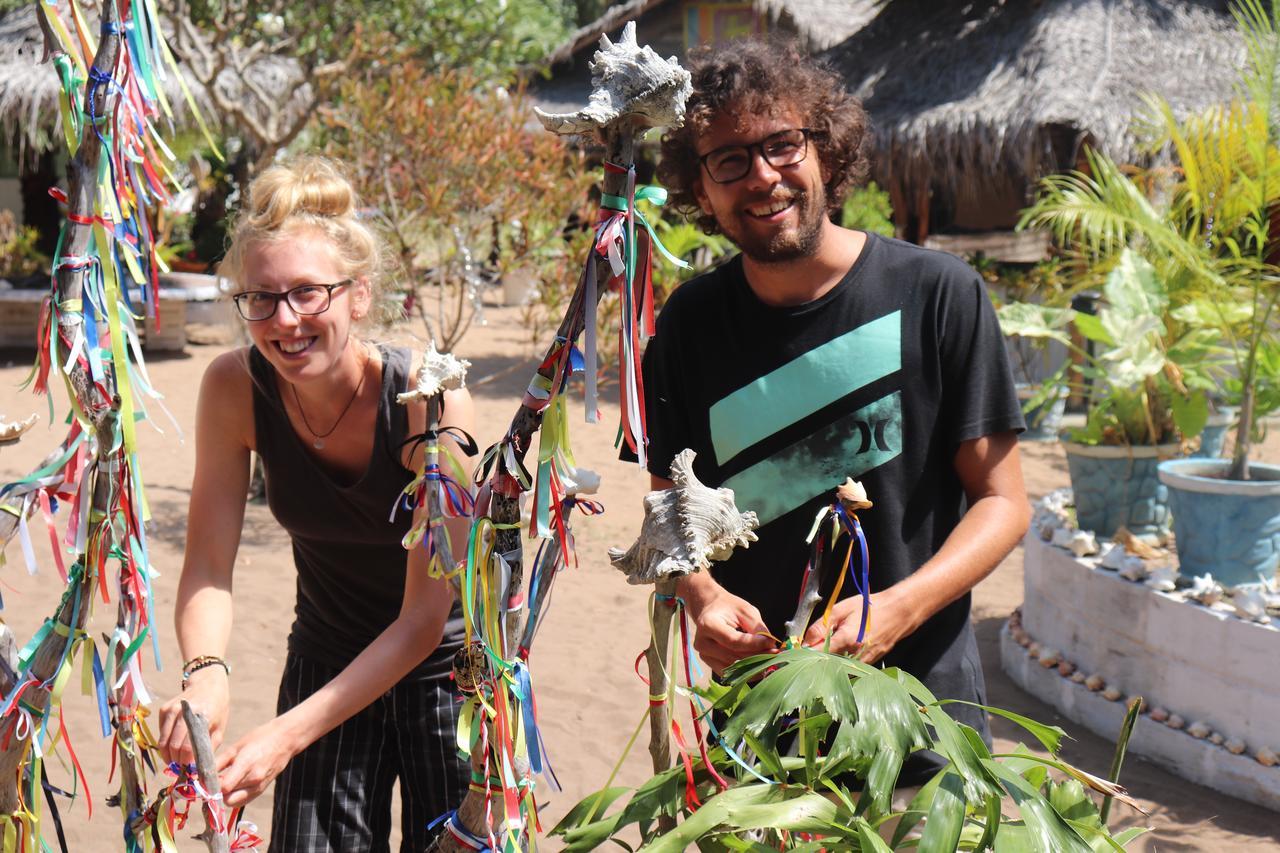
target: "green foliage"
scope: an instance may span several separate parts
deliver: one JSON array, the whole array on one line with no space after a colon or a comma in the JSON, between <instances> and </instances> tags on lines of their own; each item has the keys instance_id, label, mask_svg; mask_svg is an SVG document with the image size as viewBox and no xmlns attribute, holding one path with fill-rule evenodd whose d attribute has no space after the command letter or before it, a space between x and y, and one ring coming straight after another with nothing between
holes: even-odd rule
<instances>
[{"instance_id":1,"label":"green foliage","mask_svg":"<svg viewBox=\"0 0 1280 853\"><path fill-rule=\"evenodd\" d=\"M746 743L742 753L758 777L732 761L722 747L711 750L710 759L720 774L733 781L727 789L718 791L705 767L695 760L695 783L703 805L692 812L685 807L684 767L679 766L653 777L610 814L606 805L623 801L615 788L585 798L551 833L562 837L567 851L593 851L632 826L640 831L644 851L682 851L695 844L702 850L884 851L917 848L922 851L986 850L1009 851L1077 851L1114 850L1143 830L1112 837L1103 826L1090 789L1128 800L1122 789L1053 758L1064 733L1016 714L990 709L1028 730L1051 754L1047 759L1022 748L1009 755L992 755L975 731L947 716L940 702L916 679L896 669L878 669L848 657L797 647L739 662L726 672L729 683L714 705L730 716L721 733L728 743ZM951 762L922 788L903 812L892 812L891 799L904 756L919 749L932 749ZM800 755L784 756L778 748L784 717L795 715ZM659 835L655 824L660 815L681 817L674 830ZM896 832L886 842L881 825L900 817ZM1016 806L1017 818L1002 815L1004 803Z\"/></svg>"},{"instance_id":2,"label":"green foliage","mask_svg":"<svg viewBox=\"0 0 1280 853\"><path fill-rule=\"evenodd\" d=\"M1280 235L1272 221L1280 193L1280 9L1261 0L1239 0L1233 8L1248 58L1233 101L1180 120L1166 101L1152 95L1145 130L1152 150L1169 148L1176 156L1175 168L1125 168L1097 153L1089 154L1089 171L1046 178L1038 202L1024 214L1023 224L1047 227L1093 271L1105 274L1125 250L1138 253L1153 269L1168 297L1163 318L1169 360L1192 380L1227 387L1227 402L1240 405L1240 423L1230 477L1246 478L1248 454L1262 418L1280 408L1280 399L1268 390L1275 385L1276 307L1280 297ZM1225 354L1207 342L1216 339L1223 343L1237 382L1194 376L1189 368ZM1194 425L1202 415L1200 406L1175 408L1179 422ZM1175 354L1171 344L1186 342L1182 354Z\"/></svg>"},{"instance_id":3,"label":"green foliage","mask_svg":"<svg viewBox=\"0 0 1280 853\"><path fill-rule=\"evenodd\" d=\"M338 61L350 55L370 33L394 33L396 61L412 58L430 70L465 69L484 80L505 77L521 64L533 62L558 45L576 25L577 5L563 0L433 0L425 3L414 0L366 0L359 4L300 2L296 0L196 0L186 4L191 21L204 29L233 18L243 22L238 34L245 47L257 43L318 65Z\"/></svg>"},{"instance_id":4,"label":"green foliage","mask_svg":"<svg viewBox=\"0 0 1280 853\"><path fill-rule=\"evenodd\" d=\"M840 223L843 227L872 232L891 237L895 235L895 229L892 219L892 206L888 192L881 190L873 180L866 187L856 188L850 192L842 205Z\"/></svg>"},{"instance_id":5,"label":"green foliage","mask_svg":"<svg viewBox=\"0 0 1280 853\"><path fill-rule=\"evenodd\" d=\"M19 225L11 211L3 210L0 214L0 278L19 279L49 270L51 259L37 249L39 237L37 228Z\"/></svg>"},{"instance_id":6,"label":"green foliage","mask_svg":"<svg viewBox=\"0 0 1280 853\"><path fill-rule=\"evenodd\" d=\"M1052 376L1045 387L1054 389L1062 381L1089 393L1091 403L1085 427L1072 433L1072 439L1092 444L1158 444L1196 436L1203 428L1208 414L1207 392L1213 382L1212 356L1217 347L1205 329L1177 327L1170 313L1170 289L1149 262L1134 250L1124 248L1108 274L1102 290L1103 301L1096 315L1083 314L1068 308L1012 302L997 309L1003 332L1026 339L1058 341L1078 356L1081 364L1069 366L1070 376ZM1081 348L1066 331L1071 325L1090 345Z\"/></svg>"},{"instance_id":7,"label":"green foliage","mask_svg":"<svg viewBox=\"0 0 1280 853\"><path fill-rule=\"evenodd\" d=\"M390 79L372 74L343 81L339 107L326 121L327 153L348 164L362 197L376 206L408 278L407 287L432 338L443 352L453 348L469 328L474 315L478 277L543 271L566 252L562 231L586 200L586 180L580 155L569 149L559 137L528 127L529 103L521 87L512 91L487 83L470 72L435 72L409 60ZM432 319L426 309L429 295L436 308Z\"/></svg>"}]
</instances>

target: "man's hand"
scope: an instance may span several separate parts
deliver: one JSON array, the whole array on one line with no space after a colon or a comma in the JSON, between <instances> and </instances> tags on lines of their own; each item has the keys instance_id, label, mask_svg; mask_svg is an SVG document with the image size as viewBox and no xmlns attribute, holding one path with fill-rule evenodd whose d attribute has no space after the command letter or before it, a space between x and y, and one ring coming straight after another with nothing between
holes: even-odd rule
<instances>
[{"instance_id":1,"label":"man's hand","mask_svg":"<svg viewBox=\"0 0 1280 853\"><path fill-rule=\"evenodd\" d=\"M229 688L227 674L219 667L207 667L191 675L186 690L164 704L160 710L160 721L157 746L163 759L167 762L193 763L195 759L187 728L182 715L181 701L185 699L193 710L203 714L207 720L212 748L216 750L221 745L229 714Z\"/></svg>"},{"instance_id":2,"label":"man's hand","mask_svg":"<svg viewBox=\"0 0 1280 853\"><path fill-rule=\"evenodd\" d=\"M776 647L757 608L741 598L721 589L715 596L698 605L690 604L689 608L696 630L693 646L700 657L718 674L733 663L743 658L767 652Z\"/></svg>"},{"instance_id":3,"label":"man's hand","mask_svg":"<svg viewBox=\"0 0 1280 853\"><path fill-rule=\"evenodd\" d=\"M250 732L218 757L218 771L225 804L232 808L242 806L262 794L270 783L279 775L296 751L291 745L292 739L281 735L279 728L280 718L276 718Z\"/></svg>"},{"instance_id":4,"label":"man's hand","mask_svg":"<svg viewBox=\"0 0 1280 853\"><path fill-rule=\"evenodd\" d=\"M828 628L831 632L830 653L851 654L871 665L880 660L901 641L919 627L920 621L915 609L909 606L905 596L897 593L891 588L871 595L868 625L862 644L857 642L862 613L863 596L854 596L837 602L832 609L829 625L820 618L808 628L803 640L805 646L820 648L824 646Z\"/></svg>"}]
</instances>

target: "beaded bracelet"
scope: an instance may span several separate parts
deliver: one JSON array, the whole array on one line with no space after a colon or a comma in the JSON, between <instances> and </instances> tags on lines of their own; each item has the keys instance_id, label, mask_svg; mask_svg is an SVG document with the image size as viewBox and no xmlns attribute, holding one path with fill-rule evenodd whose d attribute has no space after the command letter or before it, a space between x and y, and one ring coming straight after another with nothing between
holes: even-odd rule
<instances>
[{"instance_id":1,"label":"beaded bracelet","mask_svg":"<svg viewBox=\"0 0 1280 853\"><path fill-rule=\"evenodd\" d=\"M221 666L228 675L230 674L230 667L223 658L213 655L200 655L184 663L183 668L181 685L183 690L187 688L190 677L200 670L212 666Z\"/></svg>"}]
</instances>

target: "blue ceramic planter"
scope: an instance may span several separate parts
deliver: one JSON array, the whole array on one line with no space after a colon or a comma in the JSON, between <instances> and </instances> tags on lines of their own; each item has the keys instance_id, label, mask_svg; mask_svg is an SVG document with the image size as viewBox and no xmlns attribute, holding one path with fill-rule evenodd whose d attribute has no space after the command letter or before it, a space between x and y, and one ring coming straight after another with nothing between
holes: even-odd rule
<instances>
[{"instance_id":1,"label":"blue ceramic planter","mask_svg":"<svg viewBox=\"0 0 1280 853\"><path fill-rule=\"evenodd\" d=\"M1200 447L1190 456L1198 458L1216 458L1221 457L1225 446L1227 437L1233 425L1237 410L1232 407L1225 407L1210 415L1209 419L1200 435Z\"/></svg>"},{"instance_id":2,"label":"blue ceramic planter","mask_svg":"<svg viewBox=\"0 0 1280 853\"><path fill-rule=\"evenodd\" d=\"M1183 459L1164 462L1159 467L1159 478L1169 491L1181 574L1187 577L1209 573L1225 587L1273 578L1280 563L1280 466L1254 463L1250 465L1251 481L1236 481L1224 479L1229 464L1228 460Z\"/></svg>"},{"instance_id":3,"label":"blue ceramic planter","mask_svg":"<svg viewBox=\"0 0 1280 853\"><path fill-rule=\"evenodd\" d=\"M1092 531L1099 537L1112 537L1121 526L1148 540L1159 540L1169 532L1170 514L1168 504L1168 490L1158 479L1157 466L1161 460L1173 458L1179 451L1178 445L1140 446L1093 446L1064 441L1079 528Z\"/></svg>"},{"instance_id":4,"label":"blue ceramic planter","mask_svg":"<svg viewBox=\"0 0 1280 853\"><path fill-rule=\"evenodd\" d=\"M1027 428L1019 437L1024 440L1039 441L1049 441L1056 440L1061 429L1067 398L1066 388L1059 389L1059 393L1037 406L1026 408L1026 403L1038 389L1021 385L1018 389L1019 399L1024 403L1024 416Z\"/></svg>"}]
</instances>

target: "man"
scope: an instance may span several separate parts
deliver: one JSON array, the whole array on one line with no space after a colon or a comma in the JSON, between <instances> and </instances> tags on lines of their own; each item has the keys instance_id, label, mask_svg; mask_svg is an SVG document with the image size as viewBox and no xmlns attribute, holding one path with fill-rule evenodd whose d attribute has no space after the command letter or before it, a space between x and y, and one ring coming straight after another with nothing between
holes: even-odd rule
<instances>
[{"instance_id":1,"label":"man","mask_svg":"<svg viewBox=\"0 0 1280 853\"><path fill-rule=\"evenodd\" d=\"M979 275L952 256L834 225L828 217L867 171L865 113L836 76L790 46L753 40L694 57L686 125L664 137L659 174L676 208L694 214L706 231L727 234L742 254L676 289L663 311L644 361L652 486L666 489L672 456L687 446L698 452L694 470L705 484L734 488L739 506L760 516L759 541L707 572L685 578L680 591L696 627L695 649L715 670L775 647L798 601L813 520L847 476L862 480L875 507L860 514L870 551L870 629L862 644L856 642L862 602L848 582L827 626L819 618L802 638L807 645L821 645L830 629L832 650L907 670L942 697L983 702L985 690L969 613L970 591L1021 540L1029 518L1015 436L1023 424L999 327ZM970 706L952 703L946 709L990 739L984 713ZM917 755L900 776L900 785L920 784L937 766ZM848 540L831 550L843 560Z\"/></svg>"}]
</instances>

